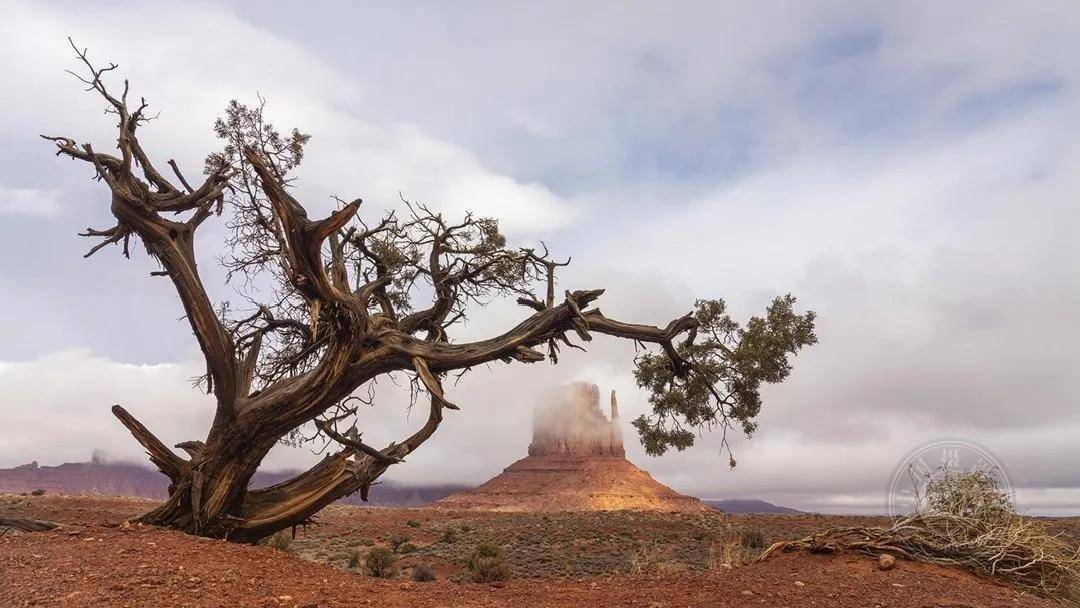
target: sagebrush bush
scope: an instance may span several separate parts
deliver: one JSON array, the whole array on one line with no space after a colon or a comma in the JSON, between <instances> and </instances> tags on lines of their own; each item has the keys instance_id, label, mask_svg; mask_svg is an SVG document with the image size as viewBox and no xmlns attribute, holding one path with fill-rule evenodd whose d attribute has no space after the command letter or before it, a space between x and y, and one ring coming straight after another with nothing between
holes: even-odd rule
<instances>
[{"instance_id":1,"label":"sagebrush bush","mask_svg":"<svg viewBox=\"0 0 1080 608\"><path fill-rule=\"evenodd\" d=\"M505 581L511 579L511 569L503 557L500 549L495 545L488 543L482 543L475 548L468 560L467 565L471 581L479 583L487 583Z\"/></svg>"},{"instance_id":2,"label":"sagebrush bush","mask_svg":"<svg viewBox=\"0 0 1080 608\"><path fill-rule=\"evenodd\" d=\"M388 578L392 576L394 572L395 556L391 549L384 547L378 547L370 550L365 557L364 569L367 574L374 577L383 578Z\"/></svg>"},{"instance_id":3,"label":"sagebrush bush","mask_svg":"<svg viewBox=\"0 0 1080 608\"><path fill-rule=\"evenodd\" d=\"M421 524L418 521L414 520L409 520L405 522L405 525L411 528L419 528Z\"/></svg>"},{"instance_id":4,"label":"sagebrush bush","mask_svg":"<svg viewBox=\"0 0 1080 608\"><path fill-rule=\"evenodd\" d=\"M45 494L46 490L39 488L30 492L30 495L35 496L41 496Z\"/></svg>"},{"instance_id":5,"label":"sagebrush bush","mask_svg":"<svg viewBox=\"0 0 1080 608\"><path fill-rule=\"evenodd\" d=\"M347 551L347 567L350 569L355 569L359 565L360 557L359 552L354 549Z\"/></svg>"}]
</instances>

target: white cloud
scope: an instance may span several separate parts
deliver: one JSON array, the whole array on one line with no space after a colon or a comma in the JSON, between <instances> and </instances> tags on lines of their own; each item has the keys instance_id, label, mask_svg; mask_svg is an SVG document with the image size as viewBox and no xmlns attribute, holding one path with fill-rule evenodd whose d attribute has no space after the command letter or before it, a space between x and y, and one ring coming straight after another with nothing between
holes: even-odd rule
<instances>
[{"instance_id":1,"label":"white cloud","mask_svg":"<svg viewBox=\"0 0 1080 608\"><path fill-rule=\"evenodd\" d=\"M32 458L48 463L86 461L93 449L100 448L111 457L141 463L146 459L141 447L112 415L109 408L118 402L169 445L204 436L213 415L212 401L192 388L190 380L205 369L196 364L128 364L94 355L85 348L58 352L27 361L0 362L0 392L3 396L5 423L0 429L0 466L13 466Z\"/></svg>"},{"instance_id":2,"label":"white cloud","mask_svg":"<svg viewBox=\"0 0 1080 608\"><path fill-rule=\"evenodd\" d=\"M569 204L538 183L523 183L485 168L472 153L403 122L374 123L364 118L365 99L374 94L348 74L339 72L299 46L243 23L230 11L202 4L161 6L151 14L117 7L87 12L60 11L38 4L16 2L5 7L5 17L0 27L0 47L12 71L6 78L20 85L0 99L0 110L5 114L0 133L29 138L34 131L95 142L103 150L115 139L110 118L101 116L101 103L63 70L77 67L65 37L70 36L99 63L114 61L121 64L112 86L122 88L122 77L131 79L134 95L145 95L162 116L145 128L142 138L160 164L173 157L195 174L205 154L218 148L209 127L230 98L254 104L258 93L269 99L269 118L282 129L297 126L314 135L302 174L301 194L314 212L327 212L332 207L331 193L350 197L362 192L370 205L380 208L396 205L399 191L456 214L467 208L483 214L497 214L511 233L534 233L563 225L574 215ZM124 36L110 36L115 27L127 32ZM165 29L158 26L163 21L174 25Z\"/></svg>"},{"instance_id":3,"label":"white cloud","mask_svg":"<svg viewBox=\"0 0 1080 608\"><path fill-rule=\"evenodd\" d=\"M57 199L58 193L54 191L46 191L35 189L27 189L7 188L0 182L0 215L51 216L59 214L61 207Z\"/></svg>"}]
</instances>

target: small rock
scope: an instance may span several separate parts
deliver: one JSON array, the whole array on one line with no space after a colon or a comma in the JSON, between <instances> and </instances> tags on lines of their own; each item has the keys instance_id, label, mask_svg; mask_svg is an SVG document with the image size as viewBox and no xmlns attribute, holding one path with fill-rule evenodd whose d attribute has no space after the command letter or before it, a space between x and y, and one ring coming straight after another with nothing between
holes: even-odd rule
<instances>
[{"instance_id":1,"label":"small rock","mask_svg":"<svg viewBox=\"0 0 1080 608\"><path fill-rule=\"evenodd\" d=\"M796 587L805 587L805 583L801 581L797 580L793 582Z\"/></svg>"},{"instance_id":2,"label":"small rock","mask_svg":"<svg viewBox=\"0 0 1080 608\"><path fill-rule=\"evenodd\" d=\"M286 595L281 595L283 596L278 596L278 600L282 602L288 602L293 600L292 596Z\"/></svg>"},{"instance_id":3,"label":"small rock","mask_svg":"<svg viewBox=\"0 0 1080 608\"><path fill-rule=\"evenodd\" d=\"M886 554L881 554L879 557L879 568L882 570L889 570L896 566L896 559L892 555Z\"/></svg>"},{"instance_id":4,"label":"small rock","mask_svg":"<svg viewBox=\"0 0 1080 608\"><path fill-rule=\"evenodd\" d=\"M754 595L752 591L747 589L745 589L741 591L741 595L746 596L752 596Z\"/></svg>"}]
</instances>

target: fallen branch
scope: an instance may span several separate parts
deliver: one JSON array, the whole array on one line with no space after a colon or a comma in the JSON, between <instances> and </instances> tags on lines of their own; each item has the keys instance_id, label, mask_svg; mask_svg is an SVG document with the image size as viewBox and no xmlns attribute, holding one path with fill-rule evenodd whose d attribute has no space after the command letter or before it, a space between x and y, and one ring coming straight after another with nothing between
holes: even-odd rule
<instances>
[{"instance_id":1,"label":"fallen branch","mask_svg":"<svg viewBox=\"0 0 1080 608\"><path fill-rule=\"evenodd\" d=\"M49 531L62 527L57 523L48 521L23 518L14 518L0 517L0 527L15 529L24 532L40 532Z\"/></svg>"}]
</instances>

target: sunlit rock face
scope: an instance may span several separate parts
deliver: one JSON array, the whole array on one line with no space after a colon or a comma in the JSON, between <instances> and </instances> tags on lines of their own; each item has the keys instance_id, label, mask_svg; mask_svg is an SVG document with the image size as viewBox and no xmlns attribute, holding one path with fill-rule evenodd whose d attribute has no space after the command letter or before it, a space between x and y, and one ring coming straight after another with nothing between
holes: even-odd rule
<instances>
[{"instance_id":1,"label":"sunlit rock face","mask_svg":"<svg viewBox=\"0 0 1080 608\"><path fill-rule=\"evenodd\" d=\"M625 458L616 399L613 391L610 398L610 419L601 411L598 386L590 383L574 383L560 389L552 400L535 410L533 422L533 437L528 449L528 456L510 465L499 475L474 489L456 493L433 504L437 508L464 510L521 511L586 511L627 509L664 511L705 512L711 510L696 498L683 495L654 480L647 472L635 466Z\"/></svg>"}]
</instances>

